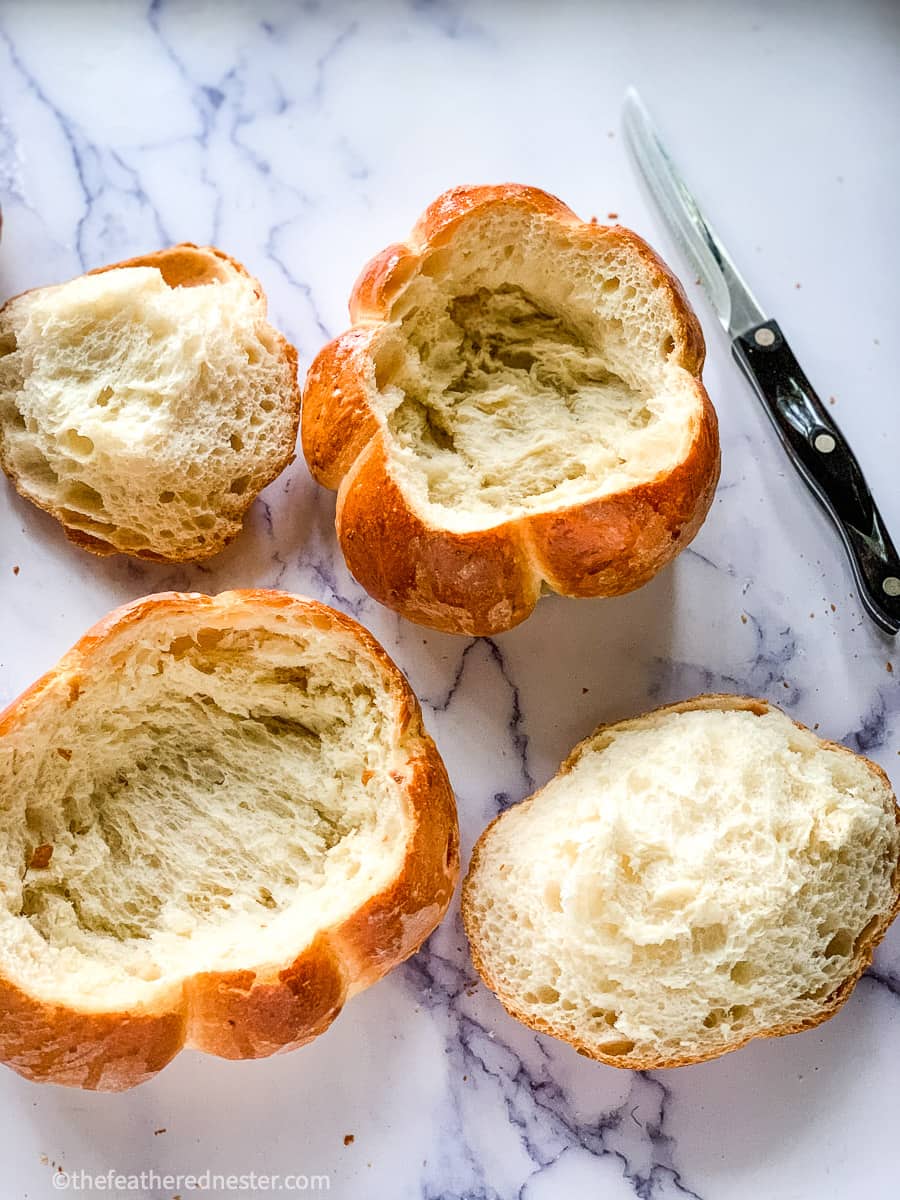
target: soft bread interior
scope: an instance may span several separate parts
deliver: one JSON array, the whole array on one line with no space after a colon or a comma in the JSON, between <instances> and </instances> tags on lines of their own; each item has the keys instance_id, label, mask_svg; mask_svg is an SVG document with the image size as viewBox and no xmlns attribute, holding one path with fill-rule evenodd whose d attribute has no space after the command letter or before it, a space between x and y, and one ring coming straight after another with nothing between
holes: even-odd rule
<instances>
[{"instance_id":1,"label":"soft bread interior","mask_svg":"<svg viewBox=\"0 0 900 1200\"><path fill-rule=\"evenodd\" d=\"M286 627L283 615L264 622L234 619L225 626L213 615L200 628L194 615L147 622L112 645L92 674L71 685L71 693L42 704L24 729L0 739L0 971L38 996L96 1006L135 1001L196 972L291 962L320 930L342 920L396 875L404 859L410 821L402 789L407 769L404 748L397 745L397 704L386 688L383 670L350 635Z\"/></svg>"},{"instance_id":2,"label":"soft bread interior","mask_svg":"<svg viewBox=\"0 0 900 1200\"><path fill-rule=\"evenodd\" d=\"M510 810L488 832L467 889L467 925L487 975L510 1007L597 1054L657 1060L718 1051L753 1034L816 1017L842 982L854 975L874 930L885 926L895 902L898 837L891 789L864 759L825 746L778 711L692 711L656 714L598 733L567 773L558 776L532 800Z\"/></svg>"},{"instance_id":3,"label":"soft bread interior","mask_svg":"<svg viewBox=\"0 0 900 1200\"><path fill-rule=\"evenodd\" d=\"M249 500L270 479L272 461L281 462L290 453L295 416L290 397L294 382L274 332L265 322L265 303L250 279L217 258L214 275L196 286L175 286L155 267L122 267L34 291L13 300L0 314L0 454L22 493L58 516L67 527L127 553L148 552L170 558L203 557L205 548L233 536Z\"/></svg>"},{"instance_id":4,"label":"soft bread interior","mask_svg":"<svg viewBox=\"0 0 900 1200\"><path fill-rule=\"evenodd\" d=\"M451 531L463 532L616 492L669 470L687 457L701 404L693 379L678 363L680 334L669 291L631 244L614 236L600 238L512 205L472 214L460 223L448 244L427 252L419 269L397 299L377 343L369 396L384 425L391 470L418 511Z\"/></svg>"}]
</instances>

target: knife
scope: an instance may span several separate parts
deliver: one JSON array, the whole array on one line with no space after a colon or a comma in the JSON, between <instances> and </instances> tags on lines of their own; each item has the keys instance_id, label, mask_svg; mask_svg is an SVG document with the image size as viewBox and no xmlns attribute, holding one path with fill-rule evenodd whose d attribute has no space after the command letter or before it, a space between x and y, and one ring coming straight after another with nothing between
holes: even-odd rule
<instances>
[{"instance_id":1,"label":"knife","mask_svg":"<svg viewBox=\"0 0 900 1200\"><path fill-rule=\"evenodd\" d=\"M840 430L826 410L797 361L777 321L767 319L732 260L678 173L634 87L627 89L622 119L626 140L650 192L670 228L692 264L731 343L732 352L766 410L792 463L834 522L847 550L862 604L872 620L884 631L895 635L900 629L900 559L856 458Z\"/></svg>"}]
</instances>

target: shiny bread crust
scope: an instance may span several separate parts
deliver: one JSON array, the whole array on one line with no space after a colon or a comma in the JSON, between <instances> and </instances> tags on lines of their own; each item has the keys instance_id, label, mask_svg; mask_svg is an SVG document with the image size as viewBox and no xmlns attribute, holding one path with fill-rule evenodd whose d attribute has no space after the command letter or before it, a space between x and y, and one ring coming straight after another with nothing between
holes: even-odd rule
<instances>
[{"instance_id":1,"label":"shiny bread crust","mask_svg":"<svg viewBox=\"0 0 900 1200\"><path fill-rule=\"evenodd\" d=\"M27 728L31 716L44 706L70 704L84 678L96 679L106 669L102 658L111 641L126 645L144 621L189 613L199 624L255 616L262 620L279 613L304 630L312 627L320 636L351 635L359 654L376 661L395 714L394 745L406 755L394 778L403 790L411 822L404 860L396 877L338 925L323 929L291 959L225 972L206 972L162 984L154 999L115 1011L98 1012L89 1004L49 1004L0 975L0 1060L28 1079L106 1091L126 1090L154 1076L186 1045L226 1059L258 1058L302 1046L327 1029L349 997L369 986L416 951L442 918L452 897L459 871L458 830L454 797L443 762L422 724L420 706L404 677L377 641L354 620L316 601L270 590L241 590L210 596L167 592L133 601L102 618L50 671L0 714L0 738Z\"/></svg>"},{"instance_id":2,"label":"shiny bread crust","mask_svg":"<svg viewBox=\"0 0 900 1200\"><path fill-rule=\"evenodd\" d=\"M627 229L582 221L560 200L536 188L510 185L457 187L439 197L420 218L407 243L392 244L367 264L349 300L352 328L325 346L311 366L305 385L301 421L302 446L312 475L323 485L338 492L335 529L351 573L374 598L414 621L454 634L491 635L513 627L531 614L545 580L554 591L570 596L592 597L624 594L644 584L694 538L709 510L718 479L720 458L716 415L700 379L705 350L701 329L676 278L643 240ZM473 533L456 533L428 523L417 513L391 474L383 431L367 397L374 371L370 347L395 301L429 252L447 243L462 219L498 206L515 206L552 219L589 245L613 239L634 249L655 285L667 292L674 315L674 361L693 377L700 413L686 457L674 469L626 490L572 506L516 518Z\"/></svg>"}]
</instances>

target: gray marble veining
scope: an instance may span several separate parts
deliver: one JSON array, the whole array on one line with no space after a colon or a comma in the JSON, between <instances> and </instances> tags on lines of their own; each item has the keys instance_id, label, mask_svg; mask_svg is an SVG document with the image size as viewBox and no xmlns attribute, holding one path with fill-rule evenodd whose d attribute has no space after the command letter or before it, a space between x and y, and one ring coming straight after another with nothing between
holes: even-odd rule
<instances>
[{"instance_id":1,"label":"gray marble veining","mask_svg":"<svg viewBox=\"0 0 900 1200\"><path fill-rule=\"evenodd\" d=\"M724 468L715 506L694 545L644 590L610 602L544 599L524 626L493 640L456 639L410 625L374 603L349 576L333 537L334 502L296 461L253 506L242 538L209 564L180 567L90 558L67 543L56 525L0 483L0 707L28 684L113 605L152 590L276 586L316 596L354 615L371 629L409 676L451 773L460 806L464 856L488 820L547 780L572 745L599 723L704 690L755 692L900 774L900 650L863 618L835 536L781 455L693 281L644 200L620 144L617 113L626 84L639 83L713 218L855 445L890 526L900 528L895 273L900 238L893 208L900 177L893 119L900 105L900 17L891 0L770 6L649 3L426 0L358 3L0 0L0 297L178 240L216 243L246 263L266 286L273 320L297 344L304 370L322 343L346 325L346 300L357 271L381 246L401 238L430 199L452 184L517 179L555 191L584 216L614 214L656 243L682 277L708 334L707 386L720 414ZM300 1052L261 1063L228 1064L186 1053L152 1083L124 1097L79 1095L1 1075L0 1161L10 1196L50 1197L54 1169L329 1173L332 1197L438 1200L812 1200L824 1195L891 1200L900 1190L892 1152L900 1090L900 934L891 933L845 1011L820 1029L679 1071L631 1074L602 1067L514 1023L475 979L456 908L418 956L349 1006L327 1035ZM736 97L753 100L752 116L735 123Z\"/></svg>"}]
</instances>

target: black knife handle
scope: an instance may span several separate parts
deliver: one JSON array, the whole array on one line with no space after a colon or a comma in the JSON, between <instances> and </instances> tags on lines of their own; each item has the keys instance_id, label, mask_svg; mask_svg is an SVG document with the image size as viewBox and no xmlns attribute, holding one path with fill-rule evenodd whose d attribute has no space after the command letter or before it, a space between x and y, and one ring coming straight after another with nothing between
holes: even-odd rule
<instances>
[{"instance_id":1,"label":"black knife handle","mask_svg":"<svg viewBox=\"0 0 900 1200\"><path fill-rule=\"evenodd\" d=\"M732 352L759 396L793 464L834 521L846 546L862 602L870 617L885 631L896 634L900 628L900 560L853 452L814 391L775 321L768 321L733 339Z\"/></svg>"}]
</instances>

